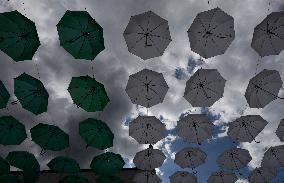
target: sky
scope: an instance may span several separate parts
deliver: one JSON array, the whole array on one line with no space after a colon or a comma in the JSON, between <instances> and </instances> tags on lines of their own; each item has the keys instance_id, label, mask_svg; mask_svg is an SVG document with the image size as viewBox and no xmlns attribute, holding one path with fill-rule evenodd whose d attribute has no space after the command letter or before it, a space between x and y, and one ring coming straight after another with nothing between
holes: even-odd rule
<instances>
[{"instance_id":1,"label":"sky","mask_svg":"<svg viewBox=\"0 0 284 183\"><path fill-rule=\"evenodd\" d=\"M93 148L85 148L85 144L78 134L78 124L85 119L91 117L100 119L106 123L114 133L114 146L106 150L121 154L126 163L125 167L134 167L133 160L136 153L146 148L146 145L141 145L128 135L128 124L139 115L149 115L156 116L166 125L167 137L156 143L154 147L162 150L167 158L163 165L155 170L164 183L169 183L169 176L181 168L174 164L174 154L185 147L200 147L207 155L206 163L196 169L199 182L206 182L211 173L219 169L215 159L225 150L234 147L239 147L249 150L252 160L247 167L240 170L242 176L237 174L239 183L245 183L248 175L255 167L259 167L265 150L272 146L283 144L275 134L278 124L284 117L284 100L275 100L262 109L249 109L244 94L250 78L263 69L278 70L284 82L284 51L277 55L260 58L256 52L250 47L254 28L258 24L270 13L274 11L284 11L284 2L280 0L262 0L210 0L209 4L204 0L181 0L175 1L165 0L57 0L1 0L0 5L0 12L17 10L35 22L41 44L31 61L15 62L4 53L0 51L0 78L12 96L9 103L15 100L13 85L14 78L25 72L41 80L49 93L48 111L37 116L23 109L20 105L8 105L9 112L4 109L0 111L0 115L11 115L23 123L28 130L39 123L47 123L57 125L70 135L70 148L59 152L47 151L43 156L39 155L41 148L32 142L29 132L27 139L19 146L0 146L0 156L5 157L10 151L19 150L26 150L32 152L39 161L42 169L47 169L46 164L54 157L60 155L70 155L80 163L81 168L88 168L93 157L104 152ZM105 49L92 62L79 59L75 59L60 46L56 26L66 10L86 11L103 27ZM201 61L199 55L191 51L187 32L197 13L215 8L219 7L234 18L235 38L224 54ZM145 61L128 52L123 33L131 16L145 12L151 10L168 21L172 40L162 56L153 58ZM205 69L217 69L226 80L224 96L212 106L208 108L193 108L183 97L186 81L201 67ZM152 107L147 111L145 107L138 106L132 103L125 90L129 76L145 68L162 73L169 87L163 102ZM72 77L77 77L83 75L95 76L96 80L104 84L110 101L103 112L87 112L75 106L67 90ZM200 146L183 141L176 133L175 128L180 116L190 113L204 113L215 125L213 137ZM227 136L228 124L243 115L259 115L269 123L255 139L262 143L244 143L236 144ZM284 181L283 171L279 171L278 175L274 182ZM278 96L284 96L284 89L282 88ZM190 169L185 169L191 173ZM258 59L260 64L257 66Z\"/></svg>"}]
</instances>

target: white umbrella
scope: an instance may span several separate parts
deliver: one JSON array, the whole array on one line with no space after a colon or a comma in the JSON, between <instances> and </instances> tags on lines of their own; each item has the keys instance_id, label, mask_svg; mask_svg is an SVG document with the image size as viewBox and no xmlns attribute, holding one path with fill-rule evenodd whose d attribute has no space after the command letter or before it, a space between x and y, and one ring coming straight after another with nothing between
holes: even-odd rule
<instances>
[{"instance_id":1,"label":"white umbrella","mask_svg":"<svg viewBox=\"0 0 284 183\"><path fill-rule=\"evenodd\" d=\"M184 171L177 171L169 177L171 183L197 183L197 177L194 175L188 172Z\"/></svg>"}]
</instances>

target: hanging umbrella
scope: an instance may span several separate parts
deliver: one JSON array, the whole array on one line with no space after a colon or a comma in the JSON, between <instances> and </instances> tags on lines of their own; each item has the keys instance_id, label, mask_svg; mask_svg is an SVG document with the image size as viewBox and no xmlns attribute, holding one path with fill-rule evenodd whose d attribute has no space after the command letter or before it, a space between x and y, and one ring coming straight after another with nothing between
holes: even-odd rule
<instances>
[{"instance_id":1,"label":"hanging umbrella","mask_svg":"<svg viewBox=\"0 0 284 183\"><path fill-rule=\"evenodd\" d=\"M96 180L96 183L124 183L124 181L118 177L116 176L111 176L101 175L103 176L99 176Z\"/></svg>"},{"instance_id":2,"label":"hanging umbrella","mask_svg":"<svg viewBox=\"0 0 284 183\"><path fill-rule=\"evenodd\" d=\"M273 169L265 167L259 167L261 168L257 168L252 171L248 178L249 182L252 183L268 183L273 179L276 177L276 170L272 168Z\"/></svg>"},{"instance_id":3,"label":"hanging umbrella","mask_svg":"<svg viewBox=\"0 0 284 183\"><path fill-rule=\"evenodd\" d=\"M21 183L21 181L16 177L12 175L4 175L0 176L0 182L3 183Z\"/></svg>"},{"instance_id":4,"label":"hanging umbrella","mask_svg":"<svg viewBox=\"0 0 284 183\"><path fill-rule=\"evenodd\" d=\"M278 55L284 48L284 26L283 28L284 20L284 11L280 12L273 12L266 17L263 21L254 28L254 32L252 40L251 47L262 57L272 55Z\"/></svg>"},{"instance_id":5,"label":"hanging umbrella","mask_svg":"<svg viewBox=\"0 0 284 183\"><path fill-rule=\"evenodd\" d=\"M72 98L72 99L77 106L82 108L88 112L102 111L105 107L109 101L109 99L105 90L104 85L96 81L95 79L88 76L81 76L79 77L72 77L72 79L69 85L68 90Z\"/></svg>"},{"instance_id":6,"label":"hanging umbrella","mask_svg":"<svg viewBox=\"0 0 284 183\"><path fill-rule=\"evenodd\" d=\"M18 100L21 104L23 108L37 115L47 111L48 101L49 95L41 81L25 73L22 74L14 79L14 92ZM15 101L11 103L16 105L17 101L16 101Z\"/></svg>"},{"instance_id":7,"label":"hanging umbrella","mask_svg":"<svg viewBox=\"0 0 284 183\"><path fill-rule=\"evenodd\" d=\"M232 173L221 170L221 171L216 172L212 173L210 177L208 178L207 182L210 183L235 183L238 179L236 175Z\"/></svg>"},{"instance_id":8,"label":"hanging umbrella","mask_svg":"<svg viewBox=\"0 0 284 183\"><path fill-rule=\"evenodd\" d=\"M67 134L58 127L57 126L40 123L39 124L30 129L32 140L42 148L41 155L43 154L43 150L47 150L58 151L62 150L68 147L69 147L69 135Z\"/></svg>"},{"instance_id":9,"label":"hanging umbrella","mask_svg":"<svg viewBox=\"0 0 284 183\"><path fill-rule=\"evenodd\" d=\"M100 120L94 119L93 118L89 118L79 123L79 132L80 136L84 139L87 144L87 147L90 146L103 150L113 146L113 141L114 135L109 127L108 127L106 123Z\"/></svg>"},{"instance_id":10,"label":"hanging umbrella","mask_svg":"<svg viewBox=\"0 0 284 183\"><path fill-rule=\"evenodd\" d=\"M194 74L187 82L184 94L184 98L194 107L209 107L213 105L216 101L223 97L224 89L226 80L224 79L216 69L198 69Z\"/></svg>"},{"instance_id":11,"label":"hanging umbrella","mask_svg":"<svg viewBox=\"0 0 284 183\"><path fill-rule=\"evenodd\" d=\"M86 178L82 176L78 175L68 175L70 176L65 176L61 181L60 179L59 183L89 183L89 180Z\"/></svg>"},{"instance_id":12,"label":"hanging umbrella","mask_svg":"<svg viewBox=\"0 0 284 183\"><path fill-rule=\"evenodd\" d=\"M33 183L37 182L38 178L39 180L40 172L40 168L38 165L38 168L32 169L25 169L23 172L23 182L26 183Z\"/></svg>"},{"instance_id":13,"label":"hanging umbrella","mask_svg":"<svg viewBox=\"0 0 284 183\"><path fill-rule=\"evenodd\" d=\"M264 154L261 165L261 167L276 168L276 169L280 167L284 167L284 145L280 145L278 146L270 147Z\"/></svg>"},{"instance_id":14,"label":"hanging umbrella","mask_svg":"<svg viewBox=\"0 0 284 183\"><path fill-rule=\"evenodd\" d=\"M182 137L183 139L187 140L192 143L198 143L199 145L205 140L211 137L213 133L214 124L210 122L209 121L206 116L205 114L190 114L180 119L177 123L176 131L177 131L178 136Z\"/></svg>"},{"instance_id":15,"label":"hanging umbrella","mask_svg":"<svg viewBox=\"0 0 284 183\"><path fill-rule=\"evenodd\" d=\"M156 174L155 170L151 170L153 171L146 171L139 173L136 174L133 179L133 182L138 183L161 183L162 181Z\"/></svg>"},{"instance_id":16,"label":"hanging umbrella","mask_svg":"<svg viewBox=\"0 0 284 183\"><path fill-rule=\"evenodd\" d=\"M101 154L94 157L92 161L90 166L93 171L98 174L105 175L113 175L121 171L125 163L123 159L120 154L116 154L111 152L107 152L102 154Z\"/></svg>"},{"instance_id":17,"label":"hanging umbrella","mask_svg":"<svg viewBox=\"0 0 284 183\"><path fill-rule=\"evenodd\" d=\"M130 20L123 34L128 48L128 51L144 60L146 60L155 57L162 56L165 50L171 41L171 38L169 28L168 21L162 18L156 14L151 11L149 11L133 16L131 16Z\"/></svg>"},{"instance_id":18,"label":"hanging umbrella","mask_svg":"<svg viewBox=\"0 0 284 183\"><path fill-rule=\"evenodd\" d=\"M26 151L11 151L13 152L9 152L8 156L6 158L10 165L25 171L26 170L36 170L40 168L40 166L37 160L34 155Z\"/></svg>"},{"instance_id":19,"label":"hanging umbrella","mask_svg":"<svg viewBox=\"0 0 284 183\"><path fill-rule=\"evenodd\" d=\"M171 183L197 183L197 177L194 175L188 172L184 171L177 171L169 177Z\"/></svg>"},{"instance_id":20,"label":"hanging umbrella","mask_svg":"<svg viewBox=\"0 0 284 183\"><path fill-rule=\"evenodd\" d=\"M248 103L251 108L262 108L272 101L278 98L283 99L283 98L278 97L278 93L283 84L280 75L278 71L274 70L269 70L265 69L259 73L251 79L250 80L247 88L245 93L245 97Z\"/></svg>"},{"instance_id":21,"label":"hanging umbrella","mask_svg":"<svg viewBox=\"0 0 284 183\"><path fill-rule=\"evenodd\" d=\"M105 49L104 44L103 32L103 28L85 11L73 11L67 10L62 18L57 25L57 29L61 46L75 58L80 59L93 60L101 51Z\"/></svg>"},{"instance_id":22,"label":"hanging umbrella","mask_svg":"<svg viewBox=\"0 0 284 183\"><path fill-rule=\"evenodd\" d=\"M9 174L10 170L10 166L8 162L4 159L1 157L0 158L0 177L2 175Z\"/></svg>"},{"instance_id":23,"label":"hanging umbrella","mask_svg":"<svg viewBox=\"0 0 284 183\"><path fill-rule=\"evenodd\" d=\"M278 127L275 133L276 133L276 134L282 143L283 141L284 143L284 119L282 119L278 126Z\"/></svg>"},{"instance_id":24,"label":"hanging umbrella","mask_svg":"<svg viewBox=\"0 0 284 183\"><path fill-rule=\"evenodd\" d=\"M223 54L224 54L226 50L234 39L235 38L234 23L234 18L226 13L218 7L205 12L198 13L192 24L188 30L188 35L191 47L191 50L205 58L208 58Z\"/></svg>"},{"instance_id":25,"label":"hanging umbrella","mask_svg":"<svg viewBox=\"0 0 284 183\"><path fill-rule=\"evenodd\" d=\"M56 172L65 173L76 173L80 172L80 167L78 163L72 158L64 156L58 156L50 161L47 165L50 169L56 171Z\"/></svg>"},{"instance_id":26,"label":"hanging umbrella","mask_svg":"<svg viewBox=\"0 0 284 183\"><path fill-rule=\"evenodd\" d=\"M27 137L25 126L17 120L11 116L4 116L0 117L0 144L5 145L18 145L22 143Z\"/></svg>"},{"instance_id":27,"label":"hanging umbrella","mask_svg":"<svg viewBox=\"0 0 284 183\"><path fill-rule=\"evenodd\" d=\"M167 92L169 88L162 74L151 70L145 69L142 70L129 76L129 79L126 88L126 92L129 96L132 102L132 103L136 104L141 105L148 108L153 106L159 103L162 103Z\"/></svg>"},{"instance_id":28,"label":"hanging umbrella","mask_svg":"<svg viewBox=\"0 0 284 183\"><path fill-rule=\"evenodd\" d=\"M37 50L40 45L40 43L35 25L35 23L30 20L17 11L12 11L10 12L0 13L0 49L9 56L15 61L19 61L30 60L32 59L34 54Z\"/></svg>"},{"instance_id":29,"label":"hanging umbrella","mask_svg":"<svg viewBox=\"0 0 284 183\"><path fill-rule=\"evenodd\" d=\"M228 135L229 136L235 140L239 142L252 142L253 140L258 143L260 143L255 140L255 138L264 128L268 123L268 122L258 115L246 115L248 116L243 116L237 119L233 122L229 124Z\"/></svg>"},{"instance_id":30,"label":"hanging umbrella","mask_svg":"<svg viewBox=\"0 0 284 183\"><path fill-rule=\"evenodd\" d=\"M4 85L2 81L0 79L0 109L6 108L8 101L10 97L10 95Z\"/></svg>"},{"instance_id":31,"label":"hanging umbrella","mask_svg":"<svg viewBox=\"0 0 284 183\"><path fill-rule=\"evenodd\" d=\"M164 124L158 119L154 116L140 116L135 119L129 124L129 136L133 137L133 138L141 144L154 144L165 137L165 129L166 131L165 124Z\"/></svg>"}]
</instances>

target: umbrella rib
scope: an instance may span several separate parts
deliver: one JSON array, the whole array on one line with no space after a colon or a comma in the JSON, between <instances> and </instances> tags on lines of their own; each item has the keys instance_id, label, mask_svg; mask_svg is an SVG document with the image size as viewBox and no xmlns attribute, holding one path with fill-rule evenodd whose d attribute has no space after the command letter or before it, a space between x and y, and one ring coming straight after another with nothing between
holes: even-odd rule
<instances>
[{"instance_id":1,"label":"umbrella rib","mask_svg":"<svg viewBox=\"0 0 284 183\"><path fill-rule=\"evenodd\" d=\"M139 28L144 32L145 32L144 28L139 24L137 22L135 19L136 18L131 18L134 20L132 21L136 23L136 26L137 24Z\"/></svg>"},{"instance_id":2,"label":"umbrella rib","mask_svg":"<svg viewBox=\"0 0 284 183\"><path fill-rule=\"evenodd\" d=\"M82 50L83 47L86 41L86 38L84 38L82 43L76 55L78 56Z\"/></svg>"},{"instance_id":3,"label":"umbrella rib","mask_svg":"<svg viewBox=\"0 0 284 183\"><path fill-rule=\"evenodd\" d=\"M162 23L157 26L148 32L151 33L152 32L164 24L168 23L166 21Z\"/></svg>"},{"instance_id":4,"label":"umbrella rib","mask_svg":"<svg viewBox=\"0 0 284 183\"><path fill-rule=\"evenodd\" d=\"M166 37L152 34L149 34L149 38L150 36L157 37L158 37L162 39L169 40L171 41L171 39Z\"/></svg>"},{"instance_id":5,"label":"umbrella rib","mask_svg":"<svg viewBox=\"0 0 284 183\"><path fill-rule=\"evenodd\" d=\"M163 54L160 50L155 43L151 38L150 36L149 38L150 40L158 52L162 55Z\"/></svg>"},{"instance_id":6,"label":"umbrella rib","mask_svg":"<svg viewBox=\"0 0 284 183\"><path fill-rule=\"evenodd\" d=\"M146 37L145 35L143 36L139 39L137 39L133 46L128 49L131 50L136 47L137 43L141 41L142 41L143 38Z\"/></svg>"}]
</instances>

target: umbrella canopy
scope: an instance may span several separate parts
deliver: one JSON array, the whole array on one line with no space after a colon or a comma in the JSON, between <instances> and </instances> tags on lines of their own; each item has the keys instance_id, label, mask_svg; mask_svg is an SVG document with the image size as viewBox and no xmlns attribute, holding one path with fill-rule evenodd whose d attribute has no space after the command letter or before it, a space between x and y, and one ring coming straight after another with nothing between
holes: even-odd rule
<instances>
[{"instance_id":1,"label":"umbrella canopy","mask_svg":"<svg viewBox=\"0 0 284 183\"><path fill-rule=\"evenodd\" d=\"M270 147L264 154L261 165L261 167L276 168L276 169L280 167L284 167L284 145L280 145L278 146Z\"/></svg>"},{"instance_id":2,"label":"umbrella canopy","mask_svg":"<svg viewBox=\"0 0 284 183\"><path fill-rule=\"evenodd\" d=\"M9 152L8 156L6 158L10 165L25 171L26 170L36 170L40 168L40 166L37 160L34 155L26 151L11 151L13 152Z\"/></svg>"},{"instance_id":3,"label":"umbrella canopy","mask_svg":"<svg viewBox=\"0 0 284 183\"><path fill-rule=\"evenodd\" d=\"M121 171L125 163L123 159L120 154L116 154L111 152L107 152L102 154L101 154L94 157L92 161L90 166L93 171L98 174L105 175L113 175Z\"/></svg>"},{"instance_id":4,"label":"umbrella canopy","mask_svg":"<svg viewBox=\"0 0 284 183\"><path fill-rule=\"evenodd\" d=\"M185 147L187 148L184 148L178 152L176 153L174 162L182 168L195 168L204 163L207 156L205 152L204 152L199 148L189 147Z\"/></svg>"},{"instance_id":5,"label":"umbrella canopy","mask_svg":"<svg viewBox=\"0 0 284 183\"><path fill-rule=\"evenodd\" d=\"M10 166L8 162L4 159L1 157L0 158L0 177L2 175L9 174L10 170Z\"/></svg>"},{"instance_id":6,"label":"umbrella canopy","mask_svg":"<svg viewBox=\"0 0 284 183\"><path fill-rule=\"evenodd\" d=\"M64 156L58 156L50 161L47 165L50 169L56 171L56 172L67 173L76 173L80 172L80 167L78 163L72 158Z\"/></svg>"},{"instance_id":7,"label":"umbrella canopy","mask_svg":"<svg viewBox=\"0 0 284 183\"><path fill-rule=\"evenodd\" d=\"M205 114L190 114L180 119L177 123L176 131L177 131L178 136L179 136L188 141L192 143L198 143L199 145L205 140L211 137L213 133L214 124L210 122L209 121Z\"/></svg>"},{"instance_id":8,"label":"umbrella canopy","mask_svg":"<svg viewBox=\"0 0 284 183\"><path fill-rule=\"evenodd\" d=\"M22 182L18 179L17 178L16 176L10 175L4 175L0 176L0 182L3 183L1 182L6 183L20 183Z\"/></svg>"},{"instance_id":9,"label":"umbrella canopy","mask_svg":"<svg viewBox=\"0 0 284 183\"><path fill-rule=\"evenodd\" d=\"M96 183L124 183L124 181L118 177L116 176L111 176L101 175L103 176L99 176L96 180Z\"/></svg>"},{"instance_id":10,"label":"umbrella canopy","mask_svg":"<svg viewBox=\"0 0 284 183\"><path fill-rule=\"evenodd\" d=\"M106 123L100 120L95 119L91 118L89 118L79 123L79 133L80 135L84 140L87 144L87 146L91 146L102 150L113 146L113 141L114 135L109 127L108 127Z\"/></svg>"},{"instance_id":11,"label":"umbrella canopy","mask_svg":"<svg viewBox=\"0 0 284 183\"><path fill-rule=\"evenodd\" d=\"M235 140L239 142L251 142L254 140L255 142L255 137L261 132L268 123L268 122L258 115L246 115L248 116L243 116L237 119L233 122L229 124L228 135L229 136Z\"/></svg>"},{"instance_id":12,"label":"umbrella canopy","mask_svg":"<svg viewBox=\"0 0 284 183\"><path fill-rule=\"evenodd\" d=\"M159 103L162 103L167 92L169 88L162 74L151 70L145 69L142 70L129 76L129 79L126 88L126 92L130 98L132 102L132 103L140 105L148 108L153 106Z\"/></svg>"},{"instance_id":13,"label":"umbrella canopy","mask_svg":"<svg viewBox=\"0 0 284 183\"><path fill-rule=\"evenodd\" d=\"M7 90L2 81L0 79L0 109L2 109L6 107L10 97L10 95Z\"/></svg>"},{"instance_id":14,"label":"umbrella canopy","mask_svg":"<svg viewBox=\"0 0 284 183\"><path fill-rule=\"evenodd\" d=\"M129 125L129 136L133 137L135 140L141 144L154 144L165 137L165 130L166 132L165 124L164 124L158 119L154 116L138 116L137 118L132 121Z\"/></svg>"},{"instance_id":15,"label":"umbrella canopy","mask_svg":"<svg viewBox=\"0 0 284 183\"><path fill-rule=\"evenodd\" d=\"M216 101L223 97L224 89L226 80L224 79L216 69L198 69L191 77L186 83L186 86L184 94L184 98L194 107L209 107L213 105Z\"/></svg>"},{"instance_id":16,"label":"umbrella canopy","mask_svg":"<svg viewBox=\"0 0 284 183\"><path fill-rule=\"evenodd\" d=\"M252 183L267 183L269 182L276 177L276 170L272 168L273 169L265 167L259 167L261 168L257 168L252 171L248 178L249 182Z\"/></svg>"},{"instance_id":17,"label":"umbrella canopy","mask_svg":"<svg viewBox=\"0 0 284 183\"><path fill-rule=\"evenodd\" d=\"M226 50L234 39L235 37L234 25L234 21L233 17L229 15L219 8L218 7L205 12L198 13L192 24L188 30L188 35L191 47L191 50L195 52L205 58L208 58L223 54L224 54Z\"/></svg>"},{"instance_id":18,"label":"umbrella canopy","mask_svg":"<svg viewBox=\"0 0 284 183\"><path fill-rule=\"evenodd\" d=\"M169 177L171 183L197 183L197 177L195 175L185 171L177 171Z\"/></svg>"},{"instance_id":19,"label":"umbrella canopy","mask_svg":"<svg viewBox=\"0 0 284 183\"><path fill-rule=\"evenodd\" d=\"M269 70L265 69L259 73L251 79L250 80L247 88L245 93L245 97L248 103L251 108L262 108L272 101L281 97L278 97L278 93L283 83L280 76L279 72L275 70Z\"/></svg>"},{"instance_id":20,"label":"umbrella canopy","mask_svg":"<svg viewBox=\"0 0 284 183\"><path fill-rule=\"evenodd\" d=\"M78 175L68 175L70 176L65 176L64 178L59 181L59 183L89 183L89 180L86 178L82 176Z\"/></svg>"},{"instance_id":21,"label":"umbrella canopy","mask_svg":"<svg viewBox=\"0 0 284 183\"><path fill-rule=\"evenodd\" d=\"M37 115L47 111L48 101L49 95L41 81L25 73L24 73L14 79L14 92L18 100L21 104L23 108ZM12 102L12 104L16 104L14 103Z\"/></svg>"},{"instance_id":22,"label":"umbrella canopy","mask_svg":"<svg viewBox=\"0 0 284 183\"><path fill-rule=\"evenodd\" d=\"M228 150L226 150L218 157L217 162L220 168L223 168L233 170L237 170L242 168L246 166L252 159L251 155L250 155L248 150L244 149L236 148L232 148Z\"/></svg>"},{"instance_id":23,"label":"umbrella canopy","mask_svg":"<svg viewBox=\"0 0 284 183\"><path fill-rule=\"evenodd\" d=\"M18 145L22 143L27 137L25 126L17 120L11 116L4 116L0 117L0 144L5 145Z\"/></svg>"},{"instance_id":24,"label":"umbrella canopy","mask_svg":"<svg viewBox=\"0 0 284 183\"><path fill-rule=\"evenodd\" d=\"M0 13L0 49L9 56L15 61L19 61L30 60L32 59L34 54L37 50L40 45L40 43L35 25L35 23L30 20L17 11L12 11L10 12Z\"/></svg>"},{"instance_id":25,"label":"umbrella canopy","mask_svg":"<svg viewBox=\"0 0 284 183\"><path fill-rule=\"evenodd\" d=\"M144 60L163 55L165 50L171 41L171 38L169 28L168 21L162 18L156 14L151 11L149 11L133 16L131 16L130 20L123 34L128 48L128 51Z\"/></svg>"},{"instance_id":26,"label":"umbrella canopy","mask_svg":"<svg viewBox=\"0 0 284 183\"><path fill-rule=\"evenodd\" d=\"M252 40L251 47L262 57L270 55L278 55L284 48L284 26L283 28L284 20L284 11L280 12L273 12L266 17L263 21L254 28L254 32Z\"/></svg>"},{"instance_id":27,"label":"umbrella canopy","mask_svg":"<svg viewBox=\"0 0 284 183\"><path fill-rule=\"evenodd\" d=\"M146 171L139 173L136 174L133 179L133 182L138 183L161 183L162 181L156 174L155 170L151 171Z\"/></svg>"},{"instance_id":28,"label":"umbrella canopy","mask_svg":"<svg viewBox=\"0 0 284 183\"><path fill-rule=\"evenodd\" d=\"M72 77L72 79L69 85L68 90L74 103L79 107L83 108L85 111L89 112L102 111L105 107L109 101L109 99L105 90L104 85L95 80L95 79L88 76L80 76L78 77Z\"/></svg>"},{"instance_id":29,"label":"umbrella canopy","mask_svg":"<svg viewBox=\"0 0 284 183\"><path fill-rule=\"evenodd\" d=\"M222 171L215 172L214 171L208 179L207 182L210 183L235 183L238 179L236 175L232 173L221 170Z\"/></svg>"},{"instance_id":30,"label":"umbrella canopy","mask_svg":"<svg viewBox=\"0 0 284 183\"><path fill-rule=\"evenodd\" d=\"M282 143L283 141L284 143L284 119L282 119L278 126L278 127L275 133L276 133L276 134Z\"/></svg>"},{"instance_id":31,"label":"umbrella canopy","mask_svg":"<svg viewBox=\"0 0 284 183\"><path fill-rule=\"evenodd\" d=\"M39 180L40 172L40 167L33 169L25 169L23 172L23 182L26 183L33 183L37 182L38 178Z\"/></svg>"},{"instance_id":32,"label":"umbrella canopy","mask_svg":"<svg viewBox=\"0 0 284 183\"><path fill-rule=\"evenodd\" d=\"M103 32L103 28L85 11L73 11L67 10L62 18L57 25L57 29L61 46L75 58L80 59L93 60L101 51L105 49L104 44Z\"/></svg>"}]
</instances>

